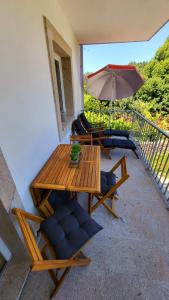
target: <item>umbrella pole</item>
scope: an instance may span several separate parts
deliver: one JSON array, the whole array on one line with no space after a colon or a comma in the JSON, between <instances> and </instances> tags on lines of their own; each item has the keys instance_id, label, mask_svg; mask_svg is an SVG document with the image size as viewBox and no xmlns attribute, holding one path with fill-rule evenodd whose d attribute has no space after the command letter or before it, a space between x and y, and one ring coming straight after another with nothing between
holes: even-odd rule
<instances>
[{"instance_id":1,"label":"umbrella pole","mask_svg":"<svg viewBox=\"0 0 169 300\"><path fill-rule=\"evenodd\" d=\"M112 107L112 101L113 103L112 99L109 104L109 128L111 128L110 119L111 119Z\"/></svg>"},{"instance_id":2,"label":"umbrella pole","mask_svg":"<svg viewBox=\"0 0 169 300\"><path fill-rule=\"evenodd\" d=\"M112 101L111 99L109 106L110 110L112 110Z\"/></svg>"}]
</instances>

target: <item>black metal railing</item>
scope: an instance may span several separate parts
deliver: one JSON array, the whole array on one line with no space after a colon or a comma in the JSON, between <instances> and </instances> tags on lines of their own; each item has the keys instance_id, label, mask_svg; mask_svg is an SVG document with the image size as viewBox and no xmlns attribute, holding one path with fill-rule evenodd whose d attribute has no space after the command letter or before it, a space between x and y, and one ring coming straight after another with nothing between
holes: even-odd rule
<instances>
[{"instance_id":1,"label":"black metal railing","mask_svg":"<svg viewBox=\"0 0 169 300\"><path fill-rule=\"evenodd\" d=\"M169 134L161 129L153 123L137 112L132 110L115 110L111 111L101 110L86 110L85 113L90 122L95 126L99 123L103 123L105 128L119 129L123 129L130 130L131 134L131 139L133 139L137 146L137 148L140 158L144 161L147 170L148 170L159 189L165 200L169 209Z\"/></svg>"}]
</instances>

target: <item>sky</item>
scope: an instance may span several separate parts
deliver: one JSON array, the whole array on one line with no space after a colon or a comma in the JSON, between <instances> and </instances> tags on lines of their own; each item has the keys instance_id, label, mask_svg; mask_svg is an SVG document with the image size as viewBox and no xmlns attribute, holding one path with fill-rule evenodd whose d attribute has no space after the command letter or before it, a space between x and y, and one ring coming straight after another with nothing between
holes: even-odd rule
<instances>
[{"instance_id":1,"label":"sky","mask_svg":"<svg viewBox=\"0 0 169 300\"><path fill-rule=\"evenodd\" d=\"M141 42L119 43L106 44L90 45L86 45L83 47L84 73L89 72L93 72L103 67L108 64L118 64L120 65L127 64L132 61L136 62L149 61L154 55L156 51L164 42L169 35L169 21L159 32L155 34L153 38L149 41L145 42Z\"/></svg>"}]
</instances>

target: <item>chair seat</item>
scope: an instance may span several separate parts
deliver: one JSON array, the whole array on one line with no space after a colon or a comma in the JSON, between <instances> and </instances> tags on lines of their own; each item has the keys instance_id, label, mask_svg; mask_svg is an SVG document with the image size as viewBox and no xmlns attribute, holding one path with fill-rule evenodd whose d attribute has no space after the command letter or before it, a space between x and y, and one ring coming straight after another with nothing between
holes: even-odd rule
<instances>
[{"instance_id":1,"label":"chair seat","mask_svg":"<svg viewBox=\"0 0 169 300\"><path fill-rule=\"evenodd\" d=\"M106 136L113 136L114 134L114 136L127 137L125 138L129 139L129 135L130 135L129 131L125 130L118 130L108 129L100 132L103 134L101 135ZM94 132L92 134L93 137L99 137L100 135L100 133Z\"/></svg>"},{"instance_id":2,"label":"chair seat","mask_svg":"<svg viewBox=\"0 0 169 300\"><path fill-rule=\"evenodd\" d=\"M116 183L116 176L113 172L109 172L101 171L101 193L104 194L108 192ZM116 194L117 194L116 190L115 193Z\"/></svg>"},{"instance_id":3,"label":"chair seat","mask_svg":"<svg viewBox=\"0 0 169 300\"><path fill-rule=\"evenodd\" d=\"M79 116L82 121L83 125L84 124L87 129L91 129L92 127L88 120L87 119L84 113L81 113L80 116Z\"/></svg>"},{"instance_id":4,"label":"chair seat","mask_svg":"<svg viewBox=\"0 0 169 300\"><path fill-rule=\"evenodd\" d=\"M136 147L134 143L132 142L134 141L129 140L117 139L113 139L110 138L102 140L102 143L104 147L109 148L118 148L127 149L136 150Z\"/></svg>"},{"instance_id":5,"label":"chair seat","mask_svg":"<svg viewBox=\"0 0 169 300\"><path fill-rule=\"evenodd\" d=\"M88 134L87 133L87 132L82 125L79 119L77 119L73 121L73 126L74 126L77 133L77 134L82 135Z\"/></svg>"},{"instance_id":6,"label":"chair seat","mask_svg":"<svg viewBox=\"0 0 169 300\"><path fill-rule=\"evenodd\" d=\"M70 199L63 200L62 206L61 203L57 205L57 209L54 214L49 217L41 223L40 227L40 231L45 234L55 250L57 259L66 259L70 258L93 236L103 228L91 218L88 214L79 204L75 199ZM53 194L53 200L56 195Z\"/></svg>"}]
</instances>

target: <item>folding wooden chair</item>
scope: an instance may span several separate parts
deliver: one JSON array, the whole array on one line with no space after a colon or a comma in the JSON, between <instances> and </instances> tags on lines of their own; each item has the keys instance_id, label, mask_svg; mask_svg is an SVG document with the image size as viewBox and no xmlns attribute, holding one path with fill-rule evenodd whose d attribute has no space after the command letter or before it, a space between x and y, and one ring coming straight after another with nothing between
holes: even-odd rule
<instances>
[{"instance_id":1,"label":"folding wooden chair","mask_svg":"<svg viewBox=\"0 0 169 300\"><path fill-rule=\"evenodd\" d=\"M89 214L90 214L101 205L103 205L115 218L119 218L115 211L114 210L114 200L117 200L117 189L129 178L129 174L127 173L126 160L125 156L124 156L114 165L112 169L108 172L101 171L101 193L92 195L95 196L97 200L98 201L94 204L92 203L93 199L93 196L91 200L90 196L88 199L89 203L88 204L89 210ZM120 178L116 181L116 176L113 172L119 168L120 167L121 169L121 174ZM112 203L111 207L107 202L105 201L109 199L110 199Z\"/></svg>"},{"instance_id":2,"label":"folding wooden chair","mask_svg":"<svg viewBox=\"0 0 169 300\"><path fill-rule=\"evenodd\" d=\"M93 235L94 235L103 228L93 220L80 206L74 210L78 216L77 220L75 215L68 214L68 206L66 212L64 206L53 215L46 219L33 215L18 208L14 208L13 212L16 216L24 238L27 248L32 260L31 269L33 271L43 271L48 270L55 285L55 287L50 297L51 299L56 294L64 279L72 267L81 266L85 266L89 264L91 260L82 253L81 249ZM40 231L44 244L41 250L40 249L35 238L28 221L32 221L40 224ZM81 223L79 223L78 229L72 227L71 221L76 224L81 219L86 220L87 228ZM69 202L69 209L71 212L74 206L75 209L75 202ZM49 253L55 259L47 259L47 253ZM69 232L69 242L66 237L66 231ZM63 273L59 276L62 268ZM65 223L65 227L69 226L65 229L63 223ZM62 218L64 218L64 222L62 223Z\"/></svg>"}]
</instances>

